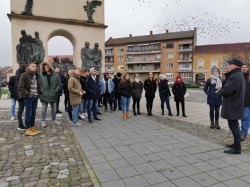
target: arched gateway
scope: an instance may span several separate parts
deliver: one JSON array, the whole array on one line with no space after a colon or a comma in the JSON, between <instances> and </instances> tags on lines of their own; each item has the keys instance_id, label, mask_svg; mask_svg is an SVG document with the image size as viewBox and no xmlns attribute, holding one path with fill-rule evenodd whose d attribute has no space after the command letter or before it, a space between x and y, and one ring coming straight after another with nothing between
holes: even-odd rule
<instances>
[{"instance_id":1,"label":"arched gateway","mask_svg":"<svg viewBox=\"0 0 250 187\"><path fill-rule=\"evenodd\" d=\"M73 53L74 65L80 67L82 66L81 51L87 41L90 43L90 48L94 48L95 43L99 43L99 49L104 52L105 46L105 28L108 27L104 25L104 0L100 1L96 0L44 0L40 1L26 0L11 0L11 12L8 16L11 22L12 30L12 45L13 67L16 70L19 66L19 61L25 61L24 59L29 58L21 54L19 59L18 53L23 36L22 37L21 32L25 31L27 36L29 36L30 40L35 39L35 33L39 32L39 38L43 45L44 54L39 56L44 56L43 62L48 60L48 40L55 36L62 36L68 39L72 43L74 52ZM104 59L102 59L102 66L104 66ZM35 55L31 55L33 60ZM31 46L37 44L34 42Z\"/></svg>"}]
</instances>

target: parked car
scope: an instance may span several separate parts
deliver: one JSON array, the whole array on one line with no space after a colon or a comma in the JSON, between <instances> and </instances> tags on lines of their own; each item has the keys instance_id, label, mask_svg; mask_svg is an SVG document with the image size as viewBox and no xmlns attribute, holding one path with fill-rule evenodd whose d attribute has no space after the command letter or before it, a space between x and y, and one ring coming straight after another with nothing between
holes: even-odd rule
<instances>
[{"instance_id":1,"label":"parked car","mask_svg":"<svg viewBox=\"0 0 250 187\"><path fill-rule=\"evenodd\" d=\"M205 84L205 80L200 80L198 83L199 86L204 86Z\"/></svg>"},{"instance_id":2,"label":"parked car","mask_svg":"<svg viewBox=\"0 0 250 187\"><path fill-rule=\"evenodd\" d=\"M168 84L171 88L173 86L174 82L175 81L168 81Z\"/></svg>"}]
</instances>

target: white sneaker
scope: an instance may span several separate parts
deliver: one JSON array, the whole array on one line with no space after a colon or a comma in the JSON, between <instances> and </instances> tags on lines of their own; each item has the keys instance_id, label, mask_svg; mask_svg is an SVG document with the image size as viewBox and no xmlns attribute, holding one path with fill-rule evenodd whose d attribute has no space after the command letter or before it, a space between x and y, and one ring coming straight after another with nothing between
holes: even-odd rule
<instances>
[{"instance_id":1,"label":"white sneaker","mask_svg":"<svg viewBox=\"0 0 250 187\"><path fill-rule=\"evenodd\" d=\"M25 119L23 115L22 118L23 121Z\"/></svg>"},{"instance_id":2,"label":"white sneaker","mask_svg":"<svg viewBox=\"0 0 250 187\"><path fill-rule=\"evenodd\" d=\"M77 122L75 125L78 126L82 126L82 123Z\"/></svg>"},{"instance_id":3,"label":"white sneaker","mask_svg":"<svg viewBox=\"0 0 250 187\"><path fill-rule=\"evenodd\" d=\"M15 117L13 115L10 120L13 121L15 120Z\"/></svg>"},{"instance_id":4,"label":"white sneaker","mask_svg":"<svg viewBox=\"0 0 250 187\"><path fill-rule=\"evenodd\" d=\"M80 118L83 119L87 118L86 117L84 114L80 114Z\"/></svg>"},{"instance_id":5,"label":"white sneaker","mask_svg":"<svg viewBox=\"0 0 250 187\"><path fill-rule=\"evenodd\" d=\"M54 125L57 124L55 125L60 125L62 123L59 121L54 120L50 122L52 123L50 124Z\"/></svg>"},{"instance_id":6,"label":"white sneaker","mask_svg":"<svg viewBox=\"0 0 250 187\"><path fill-rule=\"evenodd\" d=\"M64 114L57 113L56 116L58 118L62 117L63 115Z\"/></svg>"},{"instance_id":7,"label":"white sneaker","mask_svg":"<svg viewBox=\"0 0 250 187\"><path fill-rule=\"evenodd\" d=\"M43 128L47 127L46 122L45 121L41 121L41 125Z\"/></svg>"},{"instance_id":8,"label":"white sneaker","mask_svg":"<svg viewBox=\"0 0 250 187\"><path fill-rule=\"evenodd\" d=\"M71 121L70 120L70 125L75 126L77 125Z\"/></svg>"}]
</instances>

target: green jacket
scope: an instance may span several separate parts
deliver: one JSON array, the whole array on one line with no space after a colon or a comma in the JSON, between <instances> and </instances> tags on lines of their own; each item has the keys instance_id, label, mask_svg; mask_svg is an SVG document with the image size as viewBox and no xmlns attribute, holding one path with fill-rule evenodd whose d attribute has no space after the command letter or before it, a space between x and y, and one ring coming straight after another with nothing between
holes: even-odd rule
<instances>
[{"instance_id":1,"label":"green jacket","mask_svg":"<svg viewBox=\"0 0 250 187\"><path fill-rule=\"evenodd\" d=\"M49 85L47 77L48 76L44 74L40 74L41 91L41 95L40 98L41 102L52 103L52 102L56 102L57 98L57 94L59 90L61 85L61 81L59 76L58 74L53 72L51 75L51 83L49 87Z\"/></svg>"}]
</instances>

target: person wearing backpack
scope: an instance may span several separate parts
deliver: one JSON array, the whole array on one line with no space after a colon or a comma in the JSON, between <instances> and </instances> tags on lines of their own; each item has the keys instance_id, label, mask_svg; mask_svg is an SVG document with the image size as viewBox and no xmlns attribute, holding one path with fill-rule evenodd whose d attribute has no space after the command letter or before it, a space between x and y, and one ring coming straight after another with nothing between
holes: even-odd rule
<instances>
[{"instance_id":1,"label":"person wearing backpack","mask_svg":"<svg viewBox=\"0 0 250 187\"><path fill-rule=\"evenodd\" d=\"M222 87L222 83L223 81L221 77L220 76L220 70L217 68L212 68L211 73L212 74L210 78L207 79L204 86L204 91L207 95L207 103L209 106L210 112L209 112L211 124L210 122L210 128L212 129L217 128L215 129L220 129L219 123L220 107L222 104L222 96L217 97L216 93L218 89L219 91Z\"/></svg>"}]
</instances>

